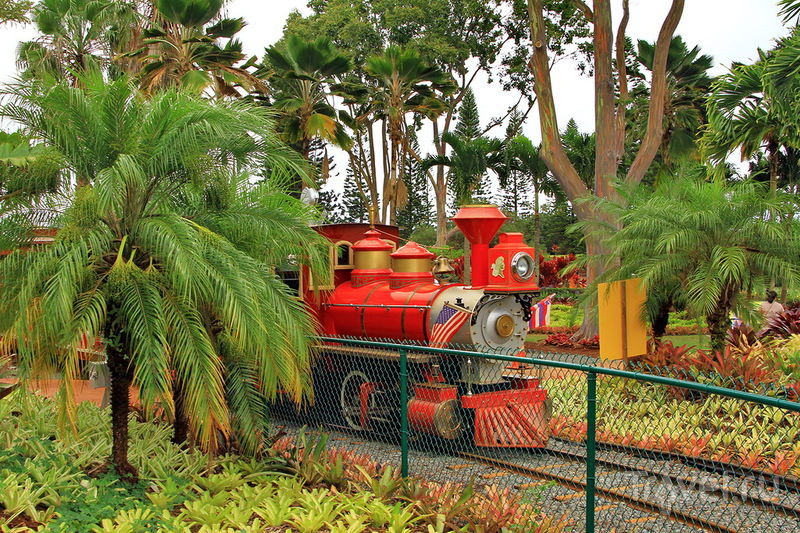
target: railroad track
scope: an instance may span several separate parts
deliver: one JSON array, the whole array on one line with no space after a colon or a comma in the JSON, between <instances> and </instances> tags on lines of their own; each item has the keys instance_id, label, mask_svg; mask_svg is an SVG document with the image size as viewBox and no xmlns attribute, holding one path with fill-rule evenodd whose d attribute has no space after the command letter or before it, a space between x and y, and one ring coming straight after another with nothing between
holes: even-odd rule
<instances>
[{"instance_id":1,"label":"railroad track","mask_svg":"<svg viewBox=\"0 0 800 533\"><path fill-rule=\"evenodd\" d=\"M764 533L800 531L800 494L751 476L713 473L677 462L645 458L614 450L598 450L596 456L596 532L679 532L708 531L716 533ZM572 531L582 531L585 514L585 491L586 487L585 448L579 444L552 439L548 449L538 451L498 449L443 450L435 446L421 446L411 451L411 475L421 475L437 481L467 481L471 478L478 483L512 486L519 490L536 489L539 493L537 499L548 516L565 516L573 525ZM372 434L366 435L343 426L326 424L326 431L330 433L329 446L342 447L369 454L381 463L398 464L400 452L396 434L383 440Z\"/></svg>"},{"instance_id":2,"label":"railroad track","mask_svg":"<svg viewBox=\"0 0 800 533\"><path fill-rule=\"evenodd\" d=\"M615 508L610 502L621 503L649 514L624 521L630 528L617 526L615 530L672 531L659 526L658 521L669 520L695 529L722 533L790 531L800 531L800 495L774 488L755 478L717 475L693 468L660 468L645 464L658 462L628 455L624 460L610 458L599 452L596 461L596 512L601 513ZM586 489L585 454L575 450L578 446L568 445L551 447L541 453L553 459L540 467L523 464L524 453L512 452L491 456L478 452L454 452L457 456L543 481L552 481L575 492L575 497L583 497ZM636 525L645 526L637 530Z\"/></svg>"}]
</instances>

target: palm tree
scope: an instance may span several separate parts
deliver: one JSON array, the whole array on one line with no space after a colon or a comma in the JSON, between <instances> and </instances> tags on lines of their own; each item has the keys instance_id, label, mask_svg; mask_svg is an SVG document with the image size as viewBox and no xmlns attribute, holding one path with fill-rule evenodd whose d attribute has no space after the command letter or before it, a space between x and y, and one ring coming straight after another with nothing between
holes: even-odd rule
<instances>
[{"instance_id":1,"label":"palm tree","mask_svg":"<svg viewBox=\"0 0 800 533\"><path fill-rule=\"evenodd\" d=\"M436 155L425 158L422 163L422 168L426 170L434 166L440 165L448 167L448 179L455 196L455 205L466 205L473 202L473 194L488 170L492 170L499 174L503 172L505 162L503 141L493 138L479 137L475 139L466 139L450 132L442 134L442 140L451 147L451 155ZM465 240L465 282L469 283L470 242Z\"/></svg>"},{"instance_id":2,"label":"palm tree","mask_svg":"<svg viewBox=\"0 0 800 533\"><path fill-rule=\"evenodd\" d=\"M475 139L465 139L453 133L449 132L442 135L442 140L449 145L452 151L450 155L441 156L437 155L427 157L423 162L423 168L427 170L434 166L441 165L449 168L448 176L455 196L455 205L465 205L473 201L473 193L488 170L492 170L498 173L504 172L504 144L502 140L493 138L479 137Z\"/></svg>"},{"instance_id":3,"label":"palm tree","mask_svg":"<svg viewBox=\"0 0 800 533\"><path fill-rule=\"evenodd\" d=\"M744 293L762 289L771 277L784 280L791 286L796 286L800 280L800 268L797 263L800 243L787 234L784 223L773 215L796 212L797 199L781 193L770 193L759 184L747 181L729 187L720 182L699 179L687 173L661 183L648 198L636 201L622 214L623 227L610 238L608 243L622 262L609 279L641 278L647 286L661 289L674 286L675 280L679 282L688 308L706 319L713 349L721 351L730 321L731 310L742 310L748 307Z\"/></svg>"},{"instance_id":4,"label":"palm tree","mask_svg":"<svg viewBox=\"0 0 800 533\"><path fill-rule=\"evenodd\" d=\"M536 253L537 261L535 261L535 278L538 282L539 266L538 257L541 252L540 204L539 199L540 194L554 195L561 192L560 186L555 180L543 160L539 157L540 145L536 146L526 136L518 135L508 141L505 150L506 168L500 174L502 187L511 173L520 173L524 179L528 179L533 187L534 225L534 242L533 246Z\"/></svg>"},{"instance_id":5,"label":"palm tree","mask_svg":"<svg viewBox=\"0 0 800 533\"><path fill-rule=\"evenodd\" d=\"M27 15L31 8L34 0L6 0L0 8L0 24L15 22L21 24L25 24L30 22Z\"/></svg>"},{"instance_id":6,"label":"palm tree","mask_svg":"<svg viewBox=\"0 0 800 533\"><path fill-rule=\"evenodd\" d=\"M108 68L116 53L127 51L119 47L126 42L125 29L137 27L140 18L134 2L107 0L43 0L33 9L33 21L43 36L35 41L21 43L18 56L18 61L26 78L49 76L58 79L69 79L76 84L81 73L93 68Z\"/></svg>"},{"instance_id":7,"label":"palm tree","mask_svg":"<svg viewBox=\"0 0 800 533\"><path fill-rule=\"evenodd\" d=\"M143 46L139 49L124 55L131 57L139 57L144 64L141 74L143 88L148 93L178 85L182 88L200 93L209 88L218 96L242 97L237 88L241 87L247 92L267 93L264 82L248 70L257 61L254 56L247 61L241 43L234 37L245 25L243 19L222 19L209 26L204 26L211 20L218 17L222 1L161 0L154 3L158 11L153 14L150 26L143 33ZM227 39L224 46L219 43L220 39Z\"/></svg>"},{"instance_id":8,"label":"palm tree","mask_svg":"<svg viewBox=\"0 0 800 533\"><path fill-rule=\"evenodd\" d=\"M409 134L405 116L410 113L426 117L433 117L444 111L445 107L440 96L452 93L456 89L450 76L435 66L429 66L415 50L390 46L382 54L368 57L366 72L377 80L377 86L372 94L373 106L376 113L386 121L390 143L389 164L388 172L384 182L381 219L393 224L396 220L396 210L405 203L405 192L400 173L409 150Z\"/></svg>"},{"instance_id":9,"label":"palm tree","mask_svg":"<svg viewBox=\"0 0 800 533\"><path fill-rule=\"evenodd\" d=\"M313 139L321 138L334 143L347 150L352 143L339 120L335 109L328 100L330 85L340 76L352 69L349 59L333 45L329 39L321 37L314 41L306 41L295 35L290 35L283 48L271 47L266 50L270 66L274 74L271 82L275 90L274 106L282 113L281 130L288 143L299 145L299 152L308 160Z\"/></svg>"},{"instance_id":10,"label":"palm tree","mask_svg":"<svg viewBox=\"0 0 800 533\"><path fill-rule=\"evenodd\" d=\"M0 131L0 250L10 250L17 246L29 246L36 236L30 229L41 226L47 217L42 201L51 193L59 189L65 177L62 168L63 161L53 149L40 144L32 144L32 140L18 132L8 134Z\"/></svg>"},{"instance_id":11,"label":"palm tree","mask_svg":"<svg viewBox=\"0 0 800 533\"><path fill-rule=\"evenodd\" d=\"M702 126L706 123L705 98L712 80L708 73L713 63L712 56L700 53L700 49L697 45L690 50L680 36L674 36L671 40L667 58L666 73L666 91L664 97L664 131L661 141L660 155L663 164L670 168L677 162L696 159L696 146ZM655 44L639 40L637 59L648 71L652 72L655 58ZM639 122L640 138L644 135L645 124ZM633 111L645 112L644 106L640 106Z\"/></svg>"},{"instance_id":12,"label":"palm tree","mask_svg":"<svg viewBox=\"0 0 800 533\"><path fill-rule=\"evenodd\" d=\"M61 371L64 425L74 414L70 385L77 372L77 349L84 334L104 337L111 376L112 462L121 477L137 475L127 458L129 385L138 385L144 409L160 403L169 414L177 411L171 395L178 389L177 415L186 416L192 437L205 449L214 452L232 432L263 428L256 419L263 411L263 397L274 397L280 388L298 402L309 391L309 339L314 325L302 306L274 274L268 260L289 252L319 268L326 246L317 253L318 236L304 223L310 218L295 201L270 191L267 184L251 186L248 171L254 167L276 176L306 170L294 153L278 144L266 111L238 102L209 102L174 91L164 91L147 100L125 78L107 84L98 74L81 80L80 87L57 86L18 88L4 113L59 151L72 175L85 177L86 184L63 194L67 207L54 224L59 228L54 245L34 252L16 251L0 262L0 293L6 304L0 312L1 352L15 349L25 378ZM261 436L257 433L242 440L252 450Z\"/></svg>"},{"instance_id":13,"label":"palm tree","mask_svg":"<svg viewBox=\"0 0 800 533\"><path fill-rule=\"evenodd\" d=\"M785 103L775 98L774 77L770 76L774 54L759 50L759 60L752 64L734 63L727 74L720 76L712 85L712 91L708 98L709 125L703 140L706 152L714 162L723 162L732 151L739 147L743 161L749 158L764 147L769 161L771 191L777 188L779 165L779 152L783 142L789 139L789 145L797 142L797 130L796 119L787 117Z\"/></svg>"}]
</instances>

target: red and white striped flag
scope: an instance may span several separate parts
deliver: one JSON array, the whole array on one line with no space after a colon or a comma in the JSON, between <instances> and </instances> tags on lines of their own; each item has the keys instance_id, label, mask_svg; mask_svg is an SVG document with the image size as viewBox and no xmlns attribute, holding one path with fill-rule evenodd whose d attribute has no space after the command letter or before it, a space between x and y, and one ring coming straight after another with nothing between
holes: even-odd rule
<instances>
[{"instance_id":1,"label":"red and white striped flag","mask_svg":"<svg viewBox=\"0 0 800 533\"><path fill-rule=\"evenodd\" d=\"M548 327L550 324L550 307L555 293L553 293L543 299L532 306L531 312L532 311L530 323L530 328L543 327Z\"/></svg>"},{"instance_id":2,"label":"red and white striped flag","mask_svg":"<svg viewBox=\"0 0 800 533\"><path fill-rule=\"evenodd\" d=\"M449 343L457 332L462 326L472 315L471 311L463 307L445 303L431 331L430 342L430 346L436 348L443 348Z\"/></svg>"}]
</instances>

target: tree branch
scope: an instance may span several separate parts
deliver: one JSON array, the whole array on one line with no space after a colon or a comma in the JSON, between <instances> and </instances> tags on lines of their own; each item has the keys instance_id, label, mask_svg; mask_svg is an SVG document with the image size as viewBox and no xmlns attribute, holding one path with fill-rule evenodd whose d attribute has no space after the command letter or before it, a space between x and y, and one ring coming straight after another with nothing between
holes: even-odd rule
<instances>
[{"instance_id":1,"label":"tree branch","mask_svg":"<svg viewBox=\"0 0 800 533\"><path fill-rule=\"evenodd\" d=\"M617 161L620 161L624 152L625 138L626 108L629 97L627 77L627 69L625 61L625 37L627 25L630 17L629 0L623 0L623 15L618 28L615 45L616 51L616 57L619 85L619 99L616 110L616 137L615 144Z\"/></svg>"},{"instance_id":2,"label":"tree branch","mask_svg":"<svg viewBox=\"0 0 800 533\"><path fill-rule=\"evenodd\" d=\"M542 141L540 155L561 186L577 213L583 217L588 217L591 213L589 202L576 202L576 200L590 196L590 192L569 160L562 144L557 122L547 48L547 42L544 18L543 0L528 0L528 5L533 51L529 65L534 77L534 89L538 103Z\"/></svg>"},{"instance_id":3,"label":"tree branch","mask_svg":"<svg viewBox=\"0 0 800 533\"><path fill-rule=\"evenodd\" d=\"M653 65L651 94L648 117L648 125L644 139L637 155L626 177L626 183L630 185L638 184L641 180L658 152L663 134L663 118L666 90L666 70L669 48L673 35L682 15L684 6L684 0L673 0L672 5L665 19L656 42Z\"/></svg>"},{"instance_id":4,"label":"tree branch","mask_svg":"<svg viewBox=\"0 0 800 533\"><path fill-rule=\"evenodd\" d=\"M594 23L594 14L589 6L581 0L571 0L573 4L581 11L589 22Z\"/></svg>"}]
</instances>

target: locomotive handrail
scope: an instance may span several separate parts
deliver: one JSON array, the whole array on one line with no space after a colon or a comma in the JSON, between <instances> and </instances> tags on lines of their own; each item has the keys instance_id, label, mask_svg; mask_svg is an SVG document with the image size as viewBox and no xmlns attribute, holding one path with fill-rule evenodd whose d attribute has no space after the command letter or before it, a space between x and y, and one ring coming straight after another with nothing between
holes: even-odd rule
<instances>
[{"instance_id":1,"label":"locomotive handrail","mask_svg":"<svg viewBox=\"0 0 800 533\"><path fill-rule=\"evenodd\" d=\"M317 337L323 342L332 342L353 345L388 348L410 352L419 352L434 353L445 355L464 356L521 363L531 363L542 366L573 370L594 374L614 376L665 385L678 387L776 407L800 413L800 403L749 392L730 389L709 384L705 384L639 372L599 366L543 359L442 348L437 348L415 344L404 344L381 341L370 341L340 337Z\"/></svg>"},{"instance_id":2,"label":"locomotive handrail","mask_svg":"<svg viewBox=\"0 0 800 533\"><path fill-rule=\"evenodd\" d=\"M407 308L423 310L424 309L430 309L433 307L429 305L392 304L347 304L327 303L323 303L322 307L340 307L373 308Z\"/></svg>"}]
</instances>

